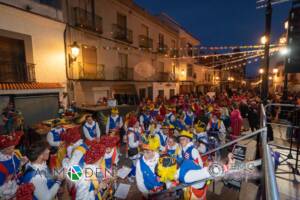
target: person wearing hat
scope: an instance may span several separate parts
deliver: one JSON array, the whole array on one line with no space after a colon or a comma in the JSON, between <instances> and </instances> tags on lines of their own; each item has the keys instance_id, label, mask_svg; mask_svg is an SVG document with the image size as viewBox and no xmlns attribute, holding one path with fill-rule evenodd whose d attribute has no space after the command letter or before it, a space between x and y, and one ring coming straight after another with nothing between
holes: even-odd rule
<instances>
[{"instance_id":1,"label":"person wearing hat","mask_svg":"<svg viewBox=\"0 0 300 200\"><path fill-rule=\"evenodd\" d=\"M148 130L148 129L150 125L153 121L153 119L150 113L150 108L146 107L144 107L141 116L140 114L139 120L140 124L145 131Z\"/></svg>"},{"instance_id":2,"label":"person wearing hat","mask_svg":"<svg viewBox=\"0 0 300 200\"><path fill-rule=\"evenodd\" d=\"M148 194L152 192L156 192L162 190L164 185L162 182L160 182L158 177L156 173L156 168L158 163L159 157L159 153L157 152L159 148L159 142L156 142L155 138L149 138L149 139L148 143L143 145L143 156L137 161L136 168L136 178L137 186L139 190L143 195L143 196L147 198Z\"/></svg>"},{"instance_id":3,"label":"person wearing hat","mask_svg":"<svg viewBox=\"0 0 300 200\"><path fill-rule=\"evenodd\" d=\"M105 151L104 152L103 159L101 160L100 167L102 173L104 177L104 179L108 179L112 177L113 171L113 167L117 165L119 161L119 154L117 150L117 141L113 138L115 137L107 136L106 136L104 141L102 143L104 146Z\"/></svg>"},{"instance_id":4,"label":"person wearing hat","mask_svg":"<svg viewBox=\"0 0 300 200\"><path fill-rule=\"evenodd\" d=\"M18 175L22 165L27 161L27 157L22 157L21 153L15 149L15 146L18 145L21 135L0 135L0 198L6 199L10 199L14 197L18 187L17 184L17 175Z\"/></svg>"},{"instance_id":5,"label":"person wearing hat","mask_svg":"<svg viewBox=\"0 0 300 200\"><path fill-rule=\"evenodd\" d=\"M99 145L99 143L93 143L89 149L84 156L85 164L83 168L84 173L82 178L74 183L74 187L76 191L75 196L76 200L97 199L102 199L102 195L101 191L102 191L104 185L103 174L98 171L100 163L102 159L104 154L104 150Z\"/></svg>"},{"instance_id":6,"label":"person wearing hat","mask_svg":"<svg viewBox=\"0 0 300 200\"><path fill-rule=\"evenodd\" d=\"M84 125L83 126L83 132L86 139L90 141L96 140L99 141L100 139L101 132L99 127L98 122L94 121L91 115L87 115L86 117L86 121Z\"/></svg>"},{"instance_id":7,"label":"person wearing hat","mask_svg":"<svg viewBox=\"0 0 300 200\"><path fill-rule=\"evenodd\" d=\"M117 108L112 108L110 117L108 118L106 126L106 134L107 134L116 130L118 130L122 128L123 126L123 121L121 116L119 116L119 112Z\"/></svg>"},{"instance_id":8,"label":"person wearing hat","mask_svg":"<svg viewBox=\"0 0 300 200\"><path fill-rule=\"evenodd\" d=\"M166 123L165 122L162 126L159 124L158 124L156 129L154 131L154 135L159 138L160 144L160 151L164 151L165 150L166 142L168 137L169 131L169 125Z\"/></svg>"},{"instance_id":9,"label":"person wearing hat","mask_svg":"<svg viewBox=\"0 0 300 200\"><path fill-rule=\"evenodd\" d=\"M182 131L181 131L179 136L179 140L181 151L178 156L178 162L180 163L184 160L191 160L201 167L203 167L203 165L201 157L198 151L194 146L193 141L192 143L193 138L193 134L191 132L184 130Z\"/></svg>"},{"instance_id":10,"label":"person wearing hat","mask_svg":"<svg viewBox=\"0 0 300 200\"><path fill-rule=\"evenodd\" d=\"M214 135L218 134L218 139L223 143L225 143L225 137L226 129L224 124L222 120L218 119L220 118L220 112L218 110L214 110L216 111L212 112L212 116L209 122L208 122L206 130L207 130L209 134L209 132L213 133Z\"/></svg>"},{"instance_id":11,"label":"person wearing hat","mask_svg":"<svg viewBox=\"0 0 300 200\"><path fill-rule=\"evenodd\" d=\"M47 136L47 140L50 146L56 148L56 151L57 149L62 143L62 141L60 135L65 132L65 130L61 125L60 120L56 119L53 122L53 126L51 130L48 132Z\"/></svg>"},{"instance_id":12,"label":"person wearing hat","mask_svg":"<svg viewBox=\"0 0 300 200\"><path fill-rule=\"evenodd\" d=\"M24 173L20 180L21 184L32 183L34 186L34 200L51 200L55 198L58 192L62 182L64 179L64 173L59 173L56 178L51 175L46 163L49 158L49 152L50 154L49 146L47 141L40 141L30 146L26 153L28 158L30 162L26 166L25 172Z\"/></svg>"},{"instance_id":13,"label":"person wearing hat","mask_svg":"<svg viewBox=\"0 0 300 200\"><path fill-rule=\"evenodd\" d=\"M175 136L171 135L167 138L164 154L165 153L171 157L172 157L176 158L179 154L180 150L179 144L176 141L176 140Z\"/></svg>"},{"instance_id":14,"label":"person wearing hat","mask_svg":"<svg viewBox=\"0 0 300 200\"><path fill-rule=\"evenodd\" d=\"M184 115L184 124L187 126L192 127L194 123L195 117L195 115L190 106L188 109L188 110L183 113Z\"/></svg>"},{"instance_id":15,"label":"person wearing hat","mask_svg":"<svg viewBox=\"0 0 300 200\"><path fill-rule=\"evenodd\" d=\"M140 157L139 147L141 143L141 136L138 129L139 129L139 123L137 117L133 116L129 119L128 125L127 136L128 145L127 143L128 155L129 159L132 161L130 177L134 177L136 173L135 174L136 168L136 163L137 161Z\"/></svg>"}]
</instances>

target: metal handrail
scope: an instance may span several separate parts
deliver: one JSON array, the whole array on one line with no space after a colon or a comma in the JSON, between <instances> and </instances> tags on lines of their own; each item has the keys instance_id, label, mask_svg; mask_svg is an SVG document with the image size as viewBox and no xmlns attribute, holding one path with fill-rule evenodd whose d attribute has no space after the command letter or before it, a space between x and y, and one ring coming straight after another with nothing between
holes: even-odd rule
<instances>
[{"instance_id":1,"label":"metal handrail","mask_svg":"<svg viewBox=\"0 0 300 200\"><path fill-rule=\"evenodd\" d=\"M279 198L279 194L275 176L275 169L274 164L272 160L272 157L270 148L267 142L267 129L266 125L267 123L267 119L265 109L267 106L267 104L265 108L263 104L261 104L261 125L264 130L262 133L261 138L261 144L263 152L263 173L265 193L265 198L269 200L278 200Z\"/></svg>"}]
</instances>

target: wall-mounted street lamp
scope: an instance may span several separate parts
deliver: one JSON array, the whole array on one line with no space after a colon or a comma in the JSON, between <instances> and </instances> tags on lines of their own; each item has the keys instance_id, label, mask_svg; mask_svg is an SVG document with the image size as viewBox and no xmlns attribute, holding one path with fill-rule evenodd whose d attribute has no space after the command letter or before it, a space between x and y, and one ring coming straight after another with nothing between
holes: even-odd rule
<instances>
[{"instance_id":1,"label":"wall-mounted street lamp","mask_svg":"<svg viewBox=\"0 0 300 200\"><path fill-rule=\"evenodd\" d=\"M277 74L279 70L277 69L279 68L273 68L273 74Z\"/></svg>"},{"instance_id":2,"label":"wall-mounted street lamp","mask_svg":"<svg viewBox=\"0 0 300 200\"><path fill-rule=\"evenodd\" d=\"M260 40L261 44L265 45L267 43L268 39L266 36L262 36Z\"/></svg>"},{"instance_id":3,"label":"wall-mounted street lamp","mask_svg":"<svg viewBox=\"0 0 300 200\"><path fill-rule=\"evenodd\" d=\"M76 60L78 56L80 51L80 46L76 43L78 42L73 42L72 46L71 44L71 48L70 61L72 62L76 61Z\"/></svg>"},{"instance_id":4,"label":"wall-mounted street lamp","mask_svg":"<svg viewBox=\"0 0 300 200\"><path fill-rule=\"evenodd\" d=\"M261 76L264 72L264 69L262 68L259 69L259 73Z\"/></svg>"}]
</instances>

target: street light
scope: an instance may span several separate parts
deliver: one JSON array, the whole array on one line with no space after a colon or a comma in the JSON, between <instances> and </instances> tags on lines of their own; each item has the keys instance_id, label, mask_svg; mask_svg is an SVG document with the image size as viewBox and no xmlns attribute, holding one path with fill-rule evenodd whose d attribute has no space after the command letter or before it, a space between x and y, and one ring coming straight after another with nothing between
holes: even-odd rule
<instances>
[{"instance_id":1,"label":"street light","mask_svg":"<svg viewBox=\"0 0 300 200\"><path fill-rule=\"evenodd\" d=\"M80 48L78 44L76 43L78 42L73 42L73 44L71 46L71 55L70 55L72 63L74 60L75 62L79 54L80 50Z\"/></svg>"},{"instance_id":2,"label":"street light","mask_svg":"<svg viewBox=\"0 0 300 200\"><path fill-rule=\"evenodd\" d=\"M284 56L289 54L290 53L290 49L288 47L284 47L280 49L280 54Z\"/></svg>"},{"instance_id":3,"label":"street light","mask_svg":"<svg viewBox=\"0 0 300 200\"><path fill-rule=\"evenodd\" d=\"M273 68L273 74L277 74L279 70L277 69L279 68Z\"/></svg>"},{"instance_id":4,"label":"street light","mask_svg":"<svg viewBox=\"0 0 300 200\"><path fill-rule=\"evenodd\" d=\"M279 43L282 44L286 44L287 40L286 37L282 37L279 39Z\"/></svg>"},{"instance_id":5,"label":"street light","mask_svg":"<svg viewBox=\"0 0 300 200\"><path fill-rule=\"evenodd\" d=\"M259 74L263 75L262 74L264 73L264 69L262 68L259 69Z\"/></svg>"},{"instance_id":6,"label":"street light","mask_svg":"<svg viewBox=\"0 0 300 200\"><path fill-rule=\"evenodd\" d=\"M261 44L265 45L267 43L268 39L266 36L262 36L260 40L261 42Z\"/></svg>"},{"instance_id":7,"label":"street light","mask_svg":"<svg viewBox=\"0 0 300 200\"><path fill-rule=\"evenodd\" d=\"M288 27L289 24L287 20L284 24L285 31L286 29L287 31Z\"/></svg>"}]
</instances>

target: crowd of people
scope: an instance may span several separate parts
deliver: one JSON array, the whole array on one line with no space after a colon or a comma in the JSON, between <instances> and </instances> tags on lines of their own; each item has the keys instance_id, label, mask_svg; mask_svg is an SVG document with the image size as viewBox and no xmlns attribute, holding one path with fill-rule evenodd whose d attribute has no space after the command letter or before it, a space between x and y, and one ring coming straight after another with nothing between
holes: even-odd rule
<instances>
[{"instance_id":1,"label":"crowd of people","mask_svg":"<svg viewBox=\"0 0 300 200\"><path fill-rule=\"evenodd\" d=\"M61 198L66 195L79 200L107 199L113 189L112 185L116 180L116 170L120 163L119 155L124 154L131 160L131 170L128 176L128 181L135 184L146 199L154 193L182 184L197 183L185 188L182 195L187 199L206 199L207 179L213 178L209 168L212 161L221 160L217 155L210 156L205 153L229 140L237 139L243 130L251 129L253 131L259 128L259 112L260 99L251 93L235 94L229 97L225 92L214 96L202 95L178 95L167 100L158 98L154 101L149 100L141 102L137 111L133 111L121 117L117 108L113 108L102 129L99 125L99 119L93 119L93 115L87 115L81 132L73 132L65 129L59 120L54 120L51 129L47 135L45 140L37 141L19 151L19 144L23 131L12 131L8 134L0 135L0 199L28 199L49 200L55 197ZM223 168L225 172L230 170L230 165L234 162L230 154ZM76 166L80 167L83 178L76 180L77 173ZM126 146L126 152L121 152L121 146ZM58 173L61 169L66 173Z\"/></svg>"}]
</instances>

